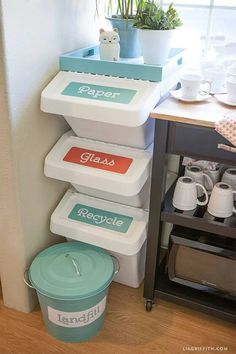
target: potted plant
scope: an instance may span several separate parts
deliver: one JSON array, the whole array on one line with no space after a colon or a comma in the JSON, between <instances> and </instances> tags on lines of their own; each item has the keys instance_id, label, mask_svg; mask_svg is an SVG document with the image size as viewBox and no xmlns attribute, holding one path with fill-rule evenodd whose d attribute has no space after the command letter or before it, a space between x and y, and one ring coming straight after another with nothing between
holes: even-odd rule
<instances>
[{"instance_id":1,"label":"potted plant","mask_svg":"<svg viewBox=\"0 0 236 354\"><path fill-rule=\"evenodd\" d=\"M133 27L134 20L137 8L139 6L140 0L108 0L108 14L110 14L106 17L111 23L113 28L117 28L119 32L120 40L120 58L133 58L141 56L141 52L137 29Z\"/></svg>"},{"instance_id":2,"label":"potted plant","mask_svg":"<svg viewBox=\"0 0 236 354\"><path fill-rule=\"evenodd\" d=\"M138 32L143 56L145 64L153 64L160 65L165 63L168 57L170 46L170 40L173 33L176 27L180 26L182 23L177 12L174 8L172 2L166 11L154 0L147 0L145 1L140 1L137 8L137 12L134 21L134 27L138 29Z\"/></svg>"}]
</instances>

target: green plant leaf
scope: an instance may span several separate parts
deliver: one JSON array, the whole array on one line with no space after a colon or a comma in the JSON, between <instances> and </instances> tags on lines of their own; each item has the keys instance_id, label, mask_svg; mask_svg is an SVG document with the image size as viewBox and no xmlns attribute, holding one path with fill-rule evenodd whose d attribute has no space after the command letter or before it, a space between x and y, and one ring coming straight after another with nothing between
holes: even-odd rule
<instances>
[{"instance_id":1,"label":"green plant leaf","mask_svg":"<svg viewBox=\"0 0 236 354\"><path fill-rule=\"evenodd\" d=\"M142 29L161 30L167 30L174 29L183 24L177 12L174 8L172 2L168 8L165 12L160 5L154 0L142 0L138 2L137 12L134 21L134 27Z\"/></svg>"}]
</instances>

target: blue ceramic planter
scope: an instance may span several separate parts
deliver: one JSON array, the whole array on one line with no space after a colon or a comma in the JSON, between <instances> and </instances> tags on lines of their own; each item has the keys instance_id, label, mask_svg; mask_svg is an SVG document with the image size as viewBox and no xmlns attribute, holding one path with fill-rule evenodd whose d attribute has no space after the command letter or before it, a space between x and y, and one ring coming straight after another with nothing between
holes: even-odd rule
<instances>
[{"instance_id":1,"label":"blue ceramic planter","mask_svg":"<svg viewBox=\"0 0 236 354\"><path fill-rule=\"evenodd\" d=\"M141 50L138 36L138 32L136 28L133 27L133 20L129 19L129 20L117 18L109 17L106 18L111 22L113 28L118 28L119 33L120 37L120 57L123 58L133 58L141 56Z\"/></svg>"}]
</instances>

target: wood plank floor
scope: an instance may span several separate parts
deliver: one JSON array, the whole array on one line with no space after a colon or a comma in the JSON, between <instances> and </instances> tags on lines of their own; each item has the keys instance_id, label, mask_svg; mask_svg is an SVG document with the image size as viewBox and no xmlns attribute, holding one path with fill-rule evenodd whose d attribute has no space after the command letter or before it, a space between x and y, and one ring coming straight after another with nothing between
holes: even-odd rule
<instances>
[{"instance_id":1,"label":"wood plank floor","mask_svg":"<svg viewBox=\"0 0 236 354\"><path fill-rule=\"evenodd\" d=\"M188 353L186 346L219 347L226 347L227 351L212 348L199 350L195 352L214 353L236 353L235 332L232 324L217 319L165 301L160 300L149 314L144 309L144 300L142 296L142 288L134 289L115 283L111 287L105 326L98 336L88 342L75 344L67 344L56 340L48 335L45 329L39 308L29 314L24 314L4 307L1 300L0 305L0 354L48 354L54 353L73 354L77 353L82 354L121 354L125 353L150 354L154 353L169 354Z\"/></svg>"}]
</instances>

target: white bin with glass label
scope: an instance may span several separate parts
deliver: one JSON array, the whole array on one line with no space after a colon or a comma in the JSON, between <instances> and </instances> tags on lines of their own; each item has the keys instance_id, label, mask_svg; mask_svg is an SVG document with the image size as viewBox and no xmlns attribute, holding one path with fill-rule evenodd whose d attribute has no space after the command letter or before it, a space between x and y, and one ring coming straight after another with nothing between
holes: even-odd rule
<instances>
[{"instance_id":1,"label":"white bin with glass label","mask_svg":"<svg viewBox=\"0 0 236 354\"><path fill-rule=\"evenodd\" d=\"M152 156L152 150L147 151L85 139L74 136L74 132L70 131L61 137L45 159L45 164L44 171L46 176L64 181L70 182L78 192L85 194L127 205L146 208L149 202L150 188L150 175Z\"/></svg>"},{"instance_id":2,"label":"white bin with glass label","mask_svg":"<svg viewBox=\"0 0 236 354\"><path fill-rule=\"evenodd\" d=\"M115 277L115 281L133 287L138 287L144 278L147 228L148 220L148 213L144 210L115 203L83 195L71 190L68 190L52 215L51 220L50 228L53 233L75 240L101 247L107 250L118 258L120 265L120 271Z\"/></svg>"},{"instance_id":3,"label":"white bin with glass label","mask_svg":"<svg viewBox=\"0 0 236 354\"><path fill-rule=\"evenodd\" d=\"M82 73L61 71L56 76L43 91L41 95L41 110L45 112L63 115L71 127L78 136L102 141L144 149L153 142L154 132L154 120L149 118L150 111L154 108L162 96L170 90L177 82L177 76L175 75L165 81L159 83L146 81Z\"/></svg>"}]
</instances>

